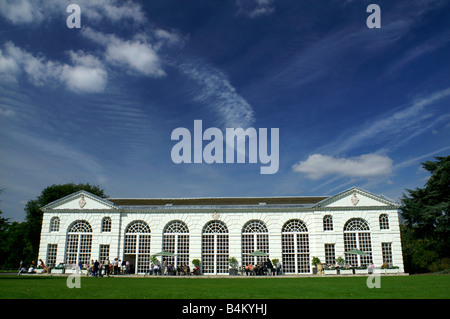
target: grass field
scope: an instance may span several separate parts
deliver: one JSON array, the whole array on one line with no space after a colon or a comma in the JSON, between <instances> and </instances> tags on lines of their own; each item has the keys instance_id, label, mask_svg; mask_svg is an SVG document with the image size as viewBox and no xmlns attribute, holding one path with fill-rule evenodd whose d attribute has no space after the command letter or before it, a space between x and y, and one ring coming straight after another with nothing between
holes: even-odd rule
<instances>
[{"instance_id":1,"label":"grass field","mask_svg":"<svg viewBox=\"0 0 450 319\"><path fill-rule=\"evenodd\" d=\"M241 299L348 299L429 299L450 299L450 275L435 276L431 275L411 276L389 276L381 277L380 288L369 289L366 284L367 277L306 277L302 278L276 277L262 278L258 277L248 278L207 278L203 277L185 278L180 277L164 278L142 278L126 277L104 278L80 277L80 288L68 288L66 284L67 277L61 276L23 276L9 275L0 277L0 299L98 299Z\"/></svg>"}]
</instances>

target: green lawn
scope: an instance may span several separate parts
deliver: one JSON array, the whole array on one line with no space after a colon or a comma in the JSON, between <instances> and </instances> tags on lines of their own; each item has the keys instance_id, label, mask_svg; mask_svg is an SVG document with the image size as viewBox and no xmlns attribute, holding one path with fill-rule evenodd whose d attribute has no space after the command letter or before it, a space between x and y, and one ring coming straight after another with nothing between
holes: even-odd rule
<instances>
[{"instance_id":1,"label":"green lawn","mask_svg":"<svg viewBox=\"0 0 450 319\"><path fill-rule=\"evenodd\" d=\"M450 299L450 275L435 276L431 275L411 276L389 276L381 277L381 288L375 288L369 289L366 285L367 276L355 277L315 277L293 278L284 277L264 278L257 277L249 278L214 278L198 277L184 278L180 277L164 278L133 278L129 277L101 278L81 277L80 288L68 288L66 284L67 277L59 276L25 276L5 275L0 277L0 299L31 299L35 298L70 299L120 298L145 299L271 299L279 298L286 299L309 299L314 298L337 299L379 299L411 298L422 299L431 298Z\"/></svg>"}]
</instances>

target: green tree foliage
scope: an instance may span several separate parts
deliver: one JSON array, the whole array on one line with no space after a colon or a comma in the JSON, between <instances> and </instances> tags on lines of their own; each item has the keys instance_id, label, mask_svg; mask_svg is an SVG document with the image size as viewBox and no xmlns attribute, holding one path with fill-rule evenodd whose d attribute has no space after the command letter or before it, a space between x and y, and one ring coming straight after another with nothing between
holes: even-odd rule
<instances>
[{"instance_id":1,"label":"green tree foliage","mask_svg":"<svg viewBox=\"0 0 450 319\"><path fill-rule=\"evenodd\" d=\"M5 246L8 236L7 238L7 233L10 225L8 221L8 219L1 217L2 213L3 214L1 210L0 210L0 261L0 265L4 263L8 256L8 251Z\"/></svg>"},{"instance_id":2,"label":"green tree foliage","mask_svg":"<svg viewBox=\"0 0 450 319\"><path fill-rule=\"evenodd\" d=\"M43 212L41 208L50 203L78 191L83 190L87 191L102 198L107 198L103 190L96 186L88 184L78 184L70 183L68 184L54 185L46 187L37 198L28 201L25 207L25 221L21 223L15 222L9 224L8 219L0 218L0 237L2 244L0 251L0 265L4 267L17 267L20 259L22 258L26 265L36 260L39 248L40 236L42 222Z\"/></svg>"},{"instance_id":3,"label":"green tree foliage","mask_svg":"<svg viewBox=\"0 0 450 319\"><path fill-rule=\"evenodd\" d=\"M436 157L436 161L428 161L422 164L424 168L432 174L422 189L408 190L408 196L404 194L402 198L401 214L405 223L402 229L402 236L403 252L406 270L410 272L419 272L441 270L437 265L447 265L447 262L443 262L450 256L450 243L449 239L450 231L449 215L450 203L450 156L445 157Z\"/></svg>"}]
</instances>

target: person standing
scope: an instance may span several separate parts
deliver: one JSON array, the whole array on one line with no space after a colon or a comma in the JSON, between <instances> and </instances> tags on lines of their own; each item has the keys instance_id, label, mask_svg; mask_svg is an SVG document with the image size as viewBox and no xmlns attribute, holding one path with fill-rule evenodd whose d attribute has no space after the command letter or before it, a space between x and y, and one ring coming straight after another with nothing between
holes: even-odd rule
<instances>
[{"instance_id":1,"label":"person standing","mask_svg":"<svg viewBox=\"0 0 450 319\"><path fill-rule=\"evenodd\" d=\"M102 262L99 262L98 275L99 277L103 277L103 266L104 266Z\"/></svg>"},{"instance_id":2,"label":"person standing","mask_svg":"<svg viewBox=\"0 0 450 319\"><path fill-rule=\"evenodd\" d=\"M122 274L122 262L120 258L118 261L118 273L119 275Z\"/></svg>"},{"instance_id":3,"label":"person standing","mask_svg":"<svg viewBox=\"0 0 450 319\"><path fill-rule=\"evenodd\" d=\"M278 260L276 264L276 272L277 276L280 275L281 275L281 262Z\"/></svg>"},{"instance_id":4,"label":"person standing","mask_svg":"<svg viewBox=\"0 0 450 319\"><path fill-rule=\"evenodd\" d=\"M80 275L82 272L83 265L81 259L78 264L78 268Z\"/></svg>"},{"instance_id":5,"label":"person standing","mask_svg":"<svg viewBox=\"0 0 450 319\"><path fill-rule=\"evenodd\" d=\"M105 260L104 264L105 270L105 274L108 278L109 277L110 271L110 262L108 258L107 260Z\"/></svg>"},{"instance_id":6,"label":"person standing","mask_svg":"<svg viewBox=\"0 0 450 319\"><path fill-rule=\"evenodd\" d=\"M273 265L269 258L267 258L266 264L267 270L268 268L267 274L269 275L273 275L274 269Z\"/></svg>"},{"instance_id":7,"label":"person standing","mask_svg":"<svg viewBox=\"0 0 450 319\"><path fill-rule=\"evenodd\" d=\"M19 276L22 272L26 272L26 270L23 265L23 261L24 260L20 259L20 262L18 274Z\"/></svg>"},{"instance_id":8,"label":"person standing","mask_svg":"<svg viewBox=\"0 0 450 319\"><path fill-rule=\"evenodd\" d=\"M96 277L98 276L99 267L99 263L98 260L95 260L95 261L93 265L93 276Z\"/></svg>"},{"instance_id":9,"label":"person standing","mask_svg":"<svg viewBox=\"0 0 450 319\"><path fill-rule=\"evenodd\" d=\"M116 275L118 274L118 261L116 257L113 262L113 274Z\"/></svg>"},{"instance_id":10,"label":"person standing","mask_svg":"<svg viewBox=\"0 0 450 319\"><path fill-rule=\"evenodd\" d=\"M128 274L129 276L130 272L130 263L128 259L126 262L126 274Z\"/></svg>"}]
</instances>

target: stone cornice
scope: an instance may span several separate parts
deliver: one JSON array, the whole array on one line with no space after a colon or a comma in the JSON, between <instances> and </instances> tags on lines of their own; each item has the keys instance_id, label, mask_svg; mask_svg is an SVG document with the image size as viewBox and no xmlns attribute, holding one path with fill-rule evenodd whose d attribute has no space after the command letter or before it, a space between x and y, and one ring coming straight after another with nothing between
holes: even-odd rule
<instances>
[{"instance_id":1,"label":"stone cornice","mask_svg":"<svg viewBox=\"0 0 450 319\"><path fill-rule=\"evenodd\" d=\"M298 208L289 207L269 208L265 207L251 208L211 208L187 208L143 209L135 208L137 209L103 209L93 210L71 209L47 209L45 213L76 213L87 214L91 213L95 214L99 213L108 214L126 214L130 213L153 214L151 213L162 214L186 213L190 214L199 213L211 213L215 211L219 213L286 213L290 212L309 213L333 211L335 212L342 211L371 211L375 210L380 211L393 210L397 211L400 207L396 206L362 206L360 207L334 207Z\"/></svg>"}]
</instances>

